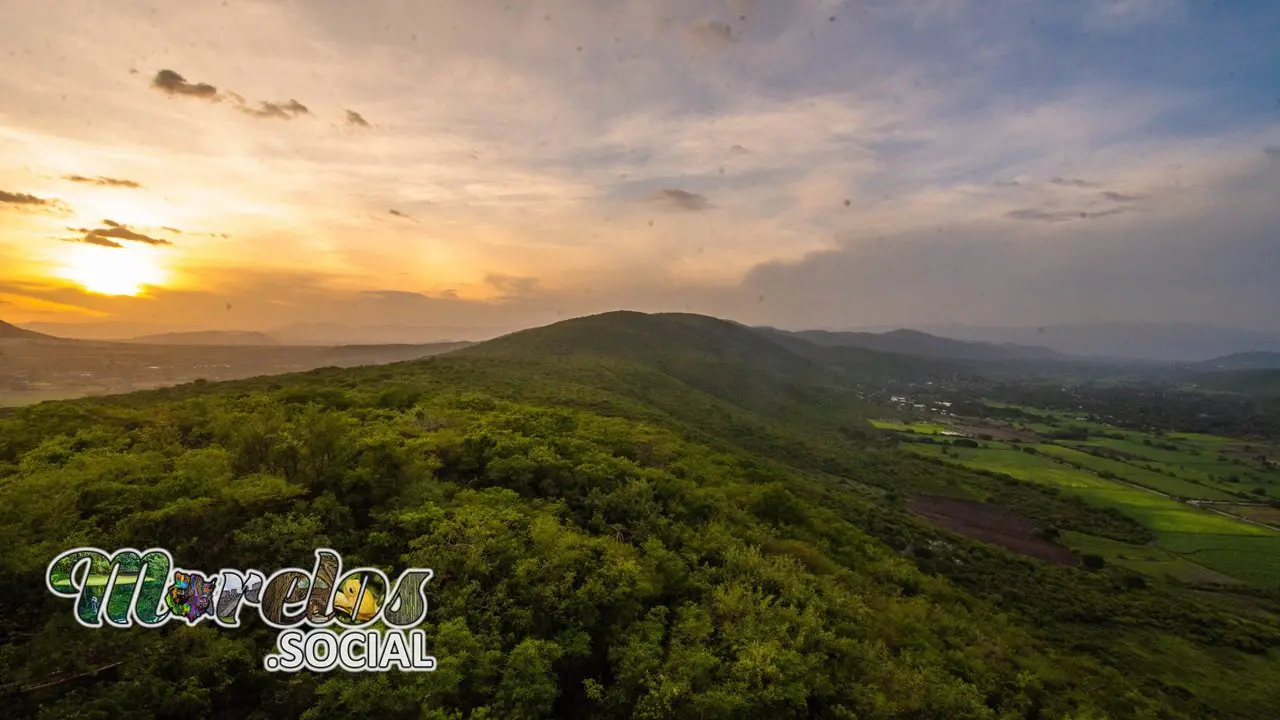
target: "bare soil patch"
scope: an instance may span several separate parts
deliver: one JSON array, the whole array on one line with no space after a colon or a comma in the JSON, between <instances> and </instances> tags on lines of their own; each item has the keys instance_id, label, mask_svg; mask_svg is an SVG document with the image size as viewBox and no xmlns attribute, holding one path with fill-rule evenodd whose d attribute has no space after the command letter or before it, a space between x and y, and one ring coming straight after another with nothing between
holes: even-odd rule
<instances>
[{"instance_id":1,"label":"bare soil patch","mask_svg":"<svg viewBox=\"0 0 1280 720\"><path fill-rule=\"evenodd\" d=\"M997 505L975 501L928 495L916 495L909 500L908 507L912 512L936 525L973 539L1001 546L1012 551L1058 565L1077 565L1080 561L1069 550L1034 536L1035 524L1031 519Z\"/></svg>"}]
</instances>

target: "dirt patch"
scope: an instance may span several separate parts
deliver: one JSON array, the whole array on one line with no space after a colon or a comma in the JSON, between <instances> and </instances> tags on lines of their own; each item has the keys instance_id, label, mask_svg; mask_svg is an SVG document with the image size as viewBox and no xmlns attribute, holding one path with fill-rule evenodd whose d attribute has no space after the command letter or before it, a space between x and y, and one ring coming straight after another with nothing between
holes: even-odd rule
<instances>
[{"instance_id":1,"label":"dirt patch","mask_svg":"<svg viewBox=\"0 0 1280 720\"><path fill-rule=\"evenodd\" d=\"M1034 536L1035 524L1031 519L999 506L976 501L928 495L919 495L911 498L907 506L912 512L936 525L973 539L1001 546L1012 551L1058 565L1078 565L1079 559L1068 550Z\"/></svg>"}]
</instances>

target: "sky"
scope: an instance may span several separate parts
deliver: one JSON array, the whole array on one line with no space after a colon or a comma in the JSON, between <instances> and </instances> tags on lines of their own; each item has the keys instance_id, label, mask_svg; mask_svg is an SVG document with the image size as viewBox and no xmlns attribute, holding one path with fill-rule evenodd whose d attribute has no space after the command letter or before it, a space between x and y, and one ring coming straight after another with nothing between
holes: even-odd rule
<instances>
[{"instance_id":1,"label":"sky","mask_svg":"<svg viewBox=\"0 0 1280 720\"><path fill-rule=\"evenodd\" d=\"M0 319L101 338L182 329L268 330L301 324L513 329L606 310L687 311L788 328L1180 321L1280 331L1280 3L1194 0L870 0L633 0L309 1L239 0L184 2L0 1Z\"/></svg>"}]
</instances>

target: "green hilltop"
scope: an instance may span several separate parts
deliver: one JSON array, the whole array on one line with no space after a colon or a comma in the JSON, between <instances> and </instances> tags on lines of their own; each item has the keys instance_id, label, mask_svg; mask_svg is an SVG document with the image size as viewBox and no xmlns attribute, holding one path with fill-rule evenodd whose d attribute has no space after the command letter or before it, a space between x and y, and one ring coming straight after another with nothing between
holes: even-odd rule
<instances>
[{"instance_id":1,"label":"green hilltop","mask_svg":"<svg viewBox=\"0 0 1280 720\"><path fill-rule=\"evenodd\" d=\"M1280 673L1280 608L1273 593L1240 590L1230 595L1143 582L1121 569L1049 564L937 528L908 510L913 497L937 496L998 505L1044 527L1140 545L1151 533L1119 513L1098 510L1048 488L953 467L900 451L868 422L889 412L866 398L867 383L964 374L962 366L851 347L826 347L698 315L622 312L573 319L416 361L175 388L22 408L0 419L0 690L13 716L420 718L1053 718L1269 718ZM260 669L276 635L246 611L241 629L167 627L159 631L91 631L72 622L72 602L50 597L41 576L52 557L73 546L168 548L181 568L310 568L315 547L333 547L352 565L433 568L426 629L439 670L412 674L272 674Z\"/></svg>"}]
</instances>

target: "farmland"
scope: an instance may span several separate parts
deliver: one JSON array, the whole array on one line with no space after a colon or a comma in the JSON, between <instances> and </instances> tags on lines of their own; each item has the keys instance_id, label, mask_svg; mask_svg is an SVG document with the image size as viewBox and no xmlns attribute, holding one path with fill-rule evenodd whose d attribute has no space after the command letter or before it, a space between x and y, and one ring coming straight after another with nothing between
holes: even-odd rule
<instances>
[{"instance_id":1,"label":"farmland","mask_svg":"<svg viewBox=\"0 0 1280 720\"><path fill-rule=\"evenodd\" d=\"M1154 545L1135 545L1076 532L1063 532L1062 537L1063 543L1074 551L1099 555L1108 562L1150 576L1171 578L1180 581L1192 583L1234 584L1240 581L1187 559L1177 554Z\"/></svg>"},{"instance_id":2,"label":"farmland","mask_svg":"<svg viewBox=\"0 0 1280 720\"><path fill-rule=\"evenodd\" d=\"M1212 436L1179 436L1176 443L1131 431L1121 432L1098 423L1087 423L1089 432L1109 435L1068 444L1045 439L1035 443L966 440L958 443L937 436L950 427L943 422L877 423L880 428L894 431L906 451L943 462L1053 488L1077 496L1093 507L1116 509L1156 534L1155 544L1139 546L1077 533L1063 534L1062 542L1076 552L1092 553L1142 574L1193 583L1245 582L1265 587L1280 582L1280 531L1266 525L1280 520L1280 511L1262 502L1243 503L1243 498L1260 497L1233 486L1221 473L1241 466L1222 459L1218 451L1241 443ZM1047 418L1052 423L1022 423L1018 430L1035 432L1037 427L1054 428L1057 423L1048 413L1023 408L1024 413ZM1261 467L1257 486L1265 493L1275 480ZM1195 465L1199 471L1186 471L1182 465ZM1183 472L1176 474L1169 468L1176 465ZM1139 456L1139 450L1151 450L1149 455ZM928 428L927 432L912 431L916 427Z\"/></svg>"},{"instance_id":3,"label":"farmland","mask_svg":"<svg viewBox=\"0 0 1280 720\"><path fill-rule=\"evenodd\" d=\"M907 432L925 435L938 435L950 431L947 426L934 423L908 423L892 420L870 420L871 424L878 429Z\"/></svg>"},{"instance_id":4,"label":"farmland","mask_svg":"<svg viewBox=\"0 0 1280 720\"><path fill-rule=\"evenodd\" d=\"M1073 465L1087 469L1106 477L1114 477L1176 497L1222 501L1230 501L1232 496L1219 490L1121 461L1098 456L1080 449L1049 444L1035 446L1040 452Z\"/></svg>"}]
</instances>

